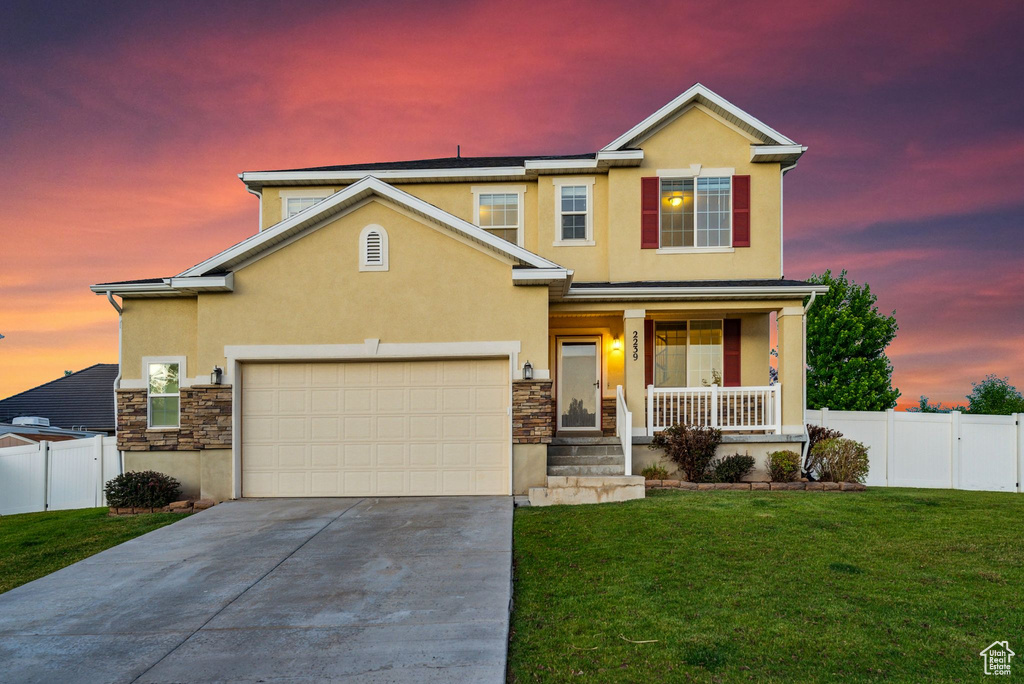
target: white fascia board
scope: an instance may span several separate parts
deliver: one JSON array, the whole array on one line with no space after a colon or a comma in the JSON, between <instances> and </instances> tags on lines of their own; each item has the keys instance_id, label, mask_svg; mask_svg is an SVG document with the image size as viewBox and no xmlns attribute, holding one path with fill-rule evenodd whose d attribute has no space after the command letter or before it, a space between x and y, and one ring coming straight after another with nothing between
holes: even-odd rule
<instances>
[{"instance_id":1,"label":"white fascia board","mask_svg":"<svg viewBox=\"0 0 1024 684\"><path fill-rule=\"evenodd\" d=\"M233 273L228 273L221 276L203 276L181 277L176 276L169 279L171 287L178 290L213 291L233 291Z\"/></svg>"},{"instance_id":2,"label":"white fascia board","mask_svg":"<svg viewBox=\"0 0 1024 684\"><path fill-rule=\"evenodd\" d=\"M145 295L188 295L200 292L228 292L233 291L233 274L229 273L221 276L181 277L164 278L160 283L149 283L101 284L90 286L90 290L97 294L104 295L108 292L120 296Z\"/></svg>"},{"instance_id":3,"label":"white fascia board","mask_svg":"<svg viewBox=\"0 0 1024 684\"><path fill-rule=\"evenodd\" d=\"M150 283L99 284L90 286L90 290L97 294L104 295L108 292L118 296L140 294L174 294L175 290L171 287L169 278L165 278L161 282Z\"/></svg>"},{"instance_id":4,"label":"white fascia board","mask_svg":"<svg viewBox=\"0 0 1024 684\"><path fill-rule=\"evenodd\" d=\"M751 162L766 161L770 157L775 158L781 156L794 160L807 151L808 147L794 143L793 145L751 145Z\"/></svg>"},{"instance_id":5,"label":"white fascia board","mask_svg":"<svg viewBox=\"0 0 1024 684\"><path fill-rule=\"evenodd\" d=\"M547 284L558 281L564 281L569 277L570 273L567 269L561 268L530 268L528 269L513 269L513 282L519 284Z\"/></svg>"},{"instance_id":6,"label":"white fascia board","mask_svg":"<svg viewBox=\"0 0 1024 684\"><path fill-rule=\"evenodd\" d=\"M623 150L602 150L597 153L597 160L600 162L605 162L611 165L623 166L630 165L638 165L644 160L644 151L641 149L625 149Z\"/></svg>"},{"instance_id":7,"label":"white fascia board","mask_svg":"<svg viewBox=\"0 0 1024 684\"><path fill-rule=\"evenodd\" d=\"M263 249L279 242L342 211L346 207L372 195L379 196L448 227L457 233L481 243L525 265L537 268L561 268L559 265L498 237L423 200L399 189L373 176L364 176L362 179L335 193L321 202L275 225L180 273L178 277L200 276L207 272L235 264L254 255Z\"/></svg>"},{"instance_id":8,"label":"white fascia board","mask_svg":"<svg viewBox=\"0 0 1024 684\"><path fill-rule=\"evenodd\" d=\"M784 145L795 145L795 142L729 102L701 84L697 83L680 95L600 150L611 151L620 149L647 131L652 129L676 113L679 109L701 97L726 111L758 131L767 138Z\"/></svg>"},{"instance_id":9,"label":"white fascia board","mask_svg":"<svg viewBox=\"0 0 1024 684\"><path fill-rule=\"evenodd\" d=\"M815 293L822 294L828 292L828 285L811 285L800 287L699 287L688 288L666 287L638 288L589 288L569 291L563 299L570 300L636 300L653 299L657 300L668 299L678 300L693 299L734 299L740 297L772 298L781 297L806 296Z\"/></svg>"},{"instance_id":10,"label":"white fascia board","mask_svg":"<svg viewBox=\"0 0 1024 684\"><path fill-rule=\"evenodd\" d=\"M555 170L568 169L593 170L598 167L598 159L545 159L543 160L526 160L524 163L526 170Z\"/></svg>"},{"instance_id":11,"label":"white fascia board","mask_svg":"<svg viewBox=\"0 0 1024 684\"><path fill-rule=\"evenodd\" d=\"M525 167L493 167L403 170L399 169L379 169L370 174L365 170L248 172L239 174L239 178L245 183L304 182L316 182L329 183L333 181L352 182L370 176L382 179L425 180L444 178L460 178L526 176Z\"/></svg>"}]
</instances>

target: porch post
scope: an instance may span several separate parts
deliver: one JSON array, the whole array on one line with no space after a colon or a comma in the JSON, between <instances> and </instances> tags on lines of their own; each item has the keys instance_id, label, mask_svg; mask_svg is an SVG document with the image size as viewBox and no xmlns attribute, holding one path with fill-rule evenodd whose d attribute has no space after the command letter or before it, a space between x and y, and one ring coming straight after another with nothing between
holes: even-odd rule
<instances>
[{"instance_id":1,"label":"porch post","mask_svg":"<svg viewBox=\"0 0 1024 684\"><path fill-rule=\"evenodd\" d=\"M799 306L783 307L777 314L779 355L779 381L782 393L781 402L782 406L781 416L782 432L788 434L802 434L804 427L804 395L805 389L803 367L804 350L803 321L803 308Z\"/></svg>"},{"instance_id":2,"label":"porch post","mask_svg":"<svg viewBox=\"0 0 1024 684\"><path fill-rule=\"evenodd\" d=\"M647 312L643 309L627 309L623 311L624 321L624 384L626 404L633 417L632 435L647 435L645 388L645 358L644 319Z\"/></svg>"}]
</instances>

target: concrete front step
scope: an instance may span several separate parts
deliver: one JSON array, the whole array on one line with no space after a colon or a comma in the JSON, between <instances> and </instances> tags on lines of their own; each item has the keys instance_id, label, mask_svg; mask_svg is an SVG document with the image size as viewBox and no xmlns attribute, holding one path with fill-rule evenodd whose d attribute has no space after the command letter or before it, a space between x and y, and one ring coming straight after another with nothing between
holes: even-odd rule
<instances>
[{"instance_id":1,"label":"concrete front step","mask_svg":"<svg viewBox=\"0 0 1024 684\"><path fill-rule=\"evenodd\" d=\"M548 476L570 476L574 477L609 476L623 476L624 465L549 465L547 469Z\"/></svg>"},{"instance_id":2,"label":"concrete front step","mask_svg":"<svg viewBox=\"0 0 1024 684\"><path fill-rule=\"evenodd\" d=\"M556 437L551 440L550 446L581 445L617 445L621 443L617 437Z\"/></svg>"},{"instance_id":3,"label":"concrete front step","mask_svg":"<svg viewBox=\"0 0 1024 684\"><path fill-rule=\"evenodd\" d=\"M612 445L549 445L547 449L548 456L587 455L622 455L622 450L619 444Z\"/></svg>"},{"instance_id":4,"label":"concrete front step","mask_svg":"<svg viewBox=\"0 0 1024 684\"><path fill-rule=\"evenodd\" d=\"M624 465L624 457L621 453L611 454L552 455L549 451L547 462L549 466L578 465L617 465L621 467Z\"/></svg>"},{"instance_id":5,"label":"concrete front step","mask_svg":"<svg viewBox=\"0 0 1024 684\"><path fill-rule=\"evenodd\" d=\"M641 476L606 476L602 477L582 476L554 476L548 475L546 487L534 487L529 489L530 506L566 505L592 503L618 502L645 498L645 479Z\"/></svg>"}]
</instances>

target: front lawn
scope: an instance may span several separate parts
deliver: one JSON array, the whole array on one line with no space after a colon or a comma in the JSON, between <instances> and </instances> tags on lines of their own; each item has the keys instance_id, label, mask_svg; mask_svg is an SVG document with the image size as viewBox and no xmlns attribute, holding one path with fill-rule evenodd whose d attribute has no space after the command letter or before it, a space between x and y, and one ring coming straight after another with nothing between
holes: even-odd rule
<instances>
[{"instance_id":1,"label":"front lawn","mask_svg":"<svg viewBox=\"0 0 1024 684\"><path fill-rule=\"evenodd\" d=\"M942 490L877 489L859 493L787 492L648 492L648 499L621 504L516 509L514 521L515 597L509 658L511 681L717 681L975 681L983 678L981 650L996 640L1009 640L1011 649L1024 653L1024 495Z\"/></svg>"},{"instance_id":2,"label":"front lawn","mask_svg":"<svg viewBox=\"0 0 1024 684\"><path fill-rule=\"evenodd\" d=\"M107 507L0 516L0 593L4 592L123 542L181 519L184 515L162 513L117 517L109 517Z\"/></svg>"}]
</instances>

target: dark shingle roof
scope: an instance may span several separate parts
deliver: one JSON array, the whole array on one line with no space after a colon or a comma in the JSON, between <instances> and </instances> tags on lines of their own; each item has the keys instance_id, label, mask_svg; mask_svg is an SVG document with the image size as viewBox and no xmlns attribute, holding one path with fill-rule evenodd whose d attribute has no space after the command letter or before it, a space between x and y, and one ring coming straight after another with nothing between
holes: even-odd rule
<instances>
[{"instance_id":1,"label":"dark shingle roof","mask_svg":"<svg viewBox=\"0 0 1024 684\"><path fill-rule=\"evenodd\" d=\"M81 427L92 430L114 432L115 426L114 391L113 384L118 371L118 364L96 364L80 371L25 391L0 401L0 422L9 423L16 417L37 416L49 419L51 426L64 428Z\"/></svg>"},{"instance_id":2,"label":"dark shingle roof","mask_svg":"<svg viewBox=\"0 0 1024 684\"><path fill-rule=\"evenodd\" d=\"M599 288L612 288L675 287L683 288L690 287L800 287L815 285L806 281L789 279L744 279L742 280L702 280L680 281L640 281L618 282L573 282L571 288L576 289Z\"/></svg>"},{"instance_id":3,"label":"dark shingle roof","mask_svg":"<svg viewBox=\"0 0 1024 684\"><path fill-rule=\"evenodd\" d=\"M523 166L526 160L571 159L596 159L596 153L582 153L584 154L480 157L451 157L428 159L323 166L292 169L283 169L264 171L260 173L272 173L292 171L330 171L363 170L370 171L386 169L401 170L498 167Z\"/></svg>"}]
</instances>

